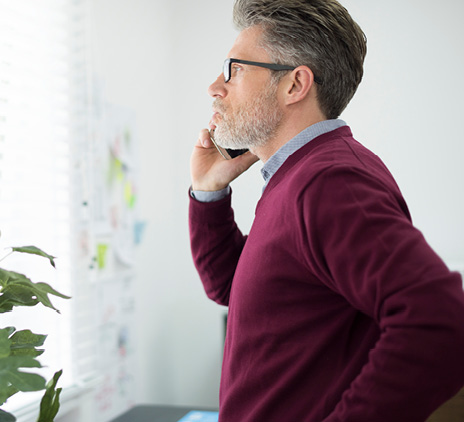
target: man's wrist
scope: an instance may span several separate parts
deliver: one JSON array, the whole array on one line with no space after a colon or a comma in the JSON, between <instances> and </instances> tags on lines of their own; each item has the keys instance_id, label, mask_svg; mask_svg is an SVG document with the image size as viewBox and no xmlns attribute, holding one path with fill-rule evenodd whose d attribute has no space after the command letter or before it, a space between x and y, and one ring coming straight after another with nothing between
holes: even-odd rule
<instances>
[{"instance_id":1,"label":"man's wrist","mask_svg":"<svg viewBox=\"0 0 464 422\"><path fill-rule=\"evenodd\" d=\"M220 190L214 191L207 191L195 190L191 189L190 192L191 196L195 199L201 202L215 202L220 200L224 198L229 195L231 190L229 185L225 188Z\"/></svg>"}]
</instances>

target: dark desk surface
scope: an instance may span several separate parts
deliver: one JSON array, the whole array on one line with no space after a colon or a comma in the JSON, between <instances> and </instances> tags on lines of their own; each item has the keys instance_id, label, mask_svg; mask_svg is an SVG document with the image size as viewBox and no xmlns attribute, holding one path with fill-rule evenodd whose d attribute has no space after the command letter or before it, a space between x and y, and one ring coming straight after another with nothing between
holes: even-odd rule
<instances>
[{"instance_id":1,"label":"dark desk surface","mask_svg":"<svg viewBox=\"0 0 464 422\"><path fill-rule=\"evenodd\" d=\"M131 409L122 415L111 421L112 422L176 422L190 411L195 410L203 410L207 411L213 409L208 409L185 407L169 406L147 405L140 405Z\"/></svg>"}]
</instances>

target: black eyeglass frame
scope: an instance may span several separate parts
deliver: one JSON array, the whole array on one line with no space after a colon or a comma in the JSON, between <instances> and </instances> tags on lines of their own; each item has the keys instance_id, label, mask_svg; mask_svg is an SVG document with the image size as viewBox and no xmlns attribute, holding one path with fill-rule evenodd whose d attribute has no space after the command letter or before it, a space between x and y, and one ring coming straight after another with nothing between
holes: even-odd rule
<instances>
[{"instance_id":1,"label":"black eyeglass frame","mask_svg":"<svg viewBox=\"0 0 464 422\"><path fill-rule=\"evenodd\" d=\"M231 80L232 71L231 67L233 63L237 63L255 66L265 68L276 71L287 71L296 69L296 67L294 66L260 62L244 60L232 58L228 58L224 61L223 68L223 72L225 84ZM318 77L314 74L314 80L316 84L322 85L323 81Z\"/></svg>"}]
</instances>

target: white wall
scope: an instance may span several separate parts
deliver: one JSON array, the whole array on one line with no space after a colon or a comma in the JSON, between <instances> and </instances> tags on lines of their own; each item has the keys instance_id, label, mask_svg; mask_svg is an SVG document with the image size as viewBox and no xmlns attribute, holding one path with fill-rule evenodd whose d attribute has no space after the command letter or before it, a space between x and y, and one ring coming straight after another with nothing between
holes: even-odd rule
<instances>
[{"instance_id":1,"label":"white wall","mask_svg":"<svg viewBox=\"0 0 464 422\"><path fill-rule=\"evenodd\" d=\"M446 0L439 3L428 0L418 0L379 2L364 0L346 0L344 4L361 25L368 37L368 53L365 78L352 104L343 116L351 125L357 138L381 156L395 176L406 198L414 221L438 253L451 264L462 265L464 258L464 137L462 132L464 85L463 71L464 63L464 29L460 17L464 11L464 3L459 0Z\"/></svg>"},{"instance_id":2,"label":"white wall","mask_svg":"<svg viewBox=\"0 0 464 422\"><path fill-rule=\"evenodd\" d=\"M144 241L138 252L138 385L140 402L216 406L222 348L222 317L224 310L206 299L191 261L188 238L187 216L189 176L189 157L198 132L210 119L211 102L206 93L207 88L220 72L222 63L236 35L231 23L232 0L175 0L93 0L95 33L94 46L95 70L103 79L109 101L133 108L136 112L140 159L140 211L148 225ZM464 95L464 27L459 20L464 12L464 4L459 0L445 0L439 3L421 0L393 0L386 2L367 0L344 0L344 4L367 33L369 44L365 78L354 100L342 117L350 124L358 140L380 155L394 174L409 204L414 220L440 255L450 263L464 263L464 161L464 137L461 130L462 99ZM249 228L262 184L258 165L234 184L235 197L234 202L239 223L245 231Z\"/></svg>"}]
</instances>

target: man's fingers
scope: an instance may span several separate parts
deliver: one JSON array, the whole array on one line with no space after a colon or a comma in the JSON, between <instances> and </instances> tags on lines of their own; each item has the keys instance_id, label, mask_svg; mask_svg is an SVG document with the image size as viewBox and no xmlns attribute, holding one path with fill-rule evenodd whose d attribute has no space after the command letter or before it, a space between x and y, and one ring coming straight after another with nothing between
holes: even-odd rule
<instances>
[{"instance_id":1,"label":"man's fingers","mask_svg":"<svg viewBox=\"0 0 464 422\"><path fill-rule=\"evenodd\" d=\"M199 138L198 138L200 145L204 147L205 148L210 148L214 146L212 142L211 141L209 131L206 129L202 129L199 134Z\"/></svg>"}]
</instances>

